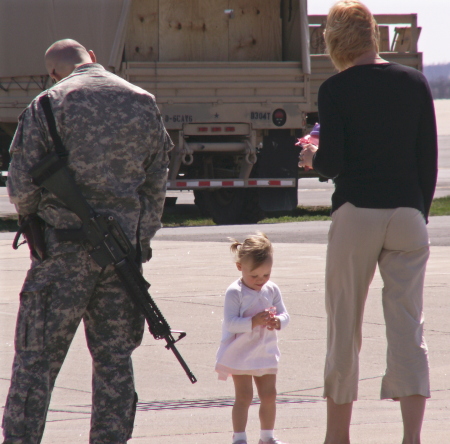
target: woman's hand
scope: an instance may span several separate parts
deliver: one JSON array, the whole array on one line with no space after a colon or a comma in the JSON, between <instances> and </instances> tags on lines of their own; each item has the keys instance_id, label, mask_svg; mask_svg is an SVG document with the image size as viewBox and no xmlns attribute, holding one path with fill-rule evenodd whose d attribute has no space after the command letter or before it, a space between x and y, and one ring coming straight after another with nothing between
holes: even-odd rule
<instances>
[{"instance_id":1,"label":"woman's hand","mask_svg":"<svg viewBox=\"0 0 450 444\"><path fill-rule=\"evenodd\" d=\"M303 148L299 155L299 161L298 166L307 169L312 169L313 165L312 166L313 157L318 148L316 145L312 144L305 144L307 145L303 145Z\"/></svg>"}]
</instances>

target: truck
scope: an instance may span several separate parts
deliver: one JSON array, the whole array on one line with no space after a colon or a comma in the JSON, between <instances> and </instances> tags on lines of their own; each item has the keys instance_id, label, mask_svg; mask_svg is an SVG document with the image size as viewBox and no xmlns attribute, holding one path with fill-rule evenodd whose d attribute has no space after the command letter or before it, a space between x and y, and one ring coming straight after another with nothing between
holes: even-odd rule
<instances>
[{"instance_id":1,"label":"truck","mask_svg":"<svg viewBox=\"0 0 450 444\"><path fill-rule=\"evenodd\" d=\"M198 207L203 214L211 216L216 224L257 223L267 212L292 210L298 206L297 189L302 178L313 177L323 180L314 170L307 171L298 167L299 147L296 140L306 134L318 120L317 95L321 83L336 72L325 50L323 35L327 17L322 15L308 15L306 0L16 0L0 2L0 38L3 50L0 54L0 135L2 171L7 171L8 146L17 124L18 116L34 97L52 84L43 64L43 53L57 39L73 38L95 52L100 63L114 73L154 94L166 127L175 145L171 153L167 190L192 190ZM380 50L382 58L422 70L422 55L416 47L420 33L416 14L375 15L380 28Z\"/></svg>"}]
</instances>

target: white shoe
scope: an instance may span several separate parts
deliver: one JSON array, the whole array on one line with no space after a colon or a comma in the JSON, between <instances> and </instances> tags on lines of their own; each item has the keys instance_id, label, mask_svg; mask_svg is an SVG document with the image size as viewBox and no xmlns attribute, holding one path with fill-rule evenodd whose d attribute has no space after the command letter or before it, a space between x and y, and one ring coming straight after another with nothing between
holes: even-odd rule
<instances>
[{"instance_id":1,"label":"white shoe","mask_svg":"<svg viewBox=\"0 0 450 444\"><path fill-rule=\"evenodd\" d=\"M287 444L275 438L271 438L267 441L263 441L260 439L258 444Z\"/></svg>"}]
</instances>

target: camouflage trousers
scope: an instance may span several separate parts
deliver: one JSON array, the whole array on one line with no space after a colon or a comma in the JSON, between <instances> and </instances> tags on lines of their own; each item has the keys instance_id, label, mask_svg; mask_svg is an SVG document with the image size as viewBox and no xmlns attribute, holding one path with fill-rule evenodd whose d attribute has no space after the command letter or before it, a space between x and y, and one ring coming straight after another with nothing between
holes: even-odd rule
<instances>
[{"instance_id":1,"label":"camouflage trousers","mask_svg":"<svg viewBox=\"0 0 450 444\"><path fill-rule=\"evenodd\" d=\"M81 319L83 320L87 344L92 357L93 369L90 444L114 444L125 443L131 436L138 397L135 393L131 355L142 339L145 319L136 311L111 266L101 270L80 246L65 242L67 246L55 244L50 247L50 257L29 270L21 292L15 339L15 355L13 365L11 383L5 407L2 425L5 439L4 444L37 444L41 442L52 391L58 374Z\"/></svg>"}]
</instances>

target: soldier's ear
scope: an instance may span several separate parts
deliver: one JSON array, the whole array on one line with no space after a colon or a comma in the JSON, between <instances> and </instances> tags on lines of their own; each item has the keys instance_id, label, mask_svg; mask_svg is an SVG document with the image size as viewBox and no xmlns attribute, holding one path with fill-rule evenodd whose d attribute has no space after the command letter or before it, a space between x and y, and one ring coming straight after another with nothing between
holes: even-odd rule
<instances>
[{"instance_id":1,"label":"soldier's ear","mask_svg":"<svg viewBox=\"0 0 450 444\"><path fill-rule=\"evenodd\" d=\"M93 63L96 63L97 60L95 54L92 50L89 50L88 53Z\"/></svg>"}]
</instances>

